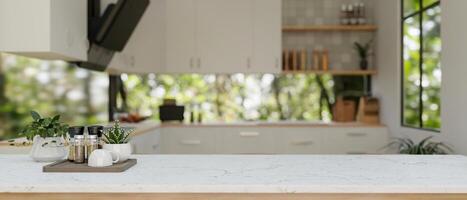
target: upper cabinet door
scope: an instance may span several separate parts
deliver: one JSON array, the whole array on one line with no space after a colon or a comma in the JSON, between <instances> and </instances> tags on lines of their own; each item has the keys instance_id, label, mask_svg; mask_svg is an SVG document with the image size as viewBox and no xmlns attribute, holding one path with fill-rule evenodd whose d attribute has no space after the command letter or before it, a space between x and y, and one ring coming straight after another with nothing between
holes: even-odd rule
<instances>
[{"instance_id":1,"label":"upper cabinet door","mask_svg":"<svg viewBox=\"0 0 467 200\"><path fill-rule=\"evenodd\" d=\"M282 29L282 0L253 0L253 47L252 66L249 71L252 73L279 73L281 70Z\"/></svg>"},{"instance_id":2,"label":"upper cabinet door","mask_svg":"<svg viewBox=\"0 0 467 200\"><path fill-rule=\"evenodd\" d=\"M0 3L0 51L23 55L43 59L77 61L82 61L87 60L87 1L82 0L78 1L74 0L42 0L38 1L34 0L2 0Z\"/></svg>"},{"instance_id":3,"label":"upper cabinet door","mask_svg":"<svg viewBox=\"0 0 467 200\"><path fill-rule=\"evenodd\" d=\"M196 65L199 69L201 73L230 73L247 72L249 67L251 67L252 46L253 38L252 30L253 26L252 17L252 0L197 0L196 4L197 28L196 26L197 49L198 57L196 61Z\"/></svg>"},{"instance_id":4,"label":"upper cabinet door","mask_svg":"<svg viewBox=\"0 0 467 200\"><path fill-rule=\"evenodd\" d=\"M122 52L117 52L114 56L108 68L108 72L117 74L122 73L134 73L138 74L159 73L164 71L165 67L165 43L166 7L165 9L166 0L151 0L149 6L139 22Z\"/></svg>"},{"instance_id":5,"label":"upper cabinet door","mask_svg":"<svg viewBox=\"0 0 467 200\"><path fill-rule=\"evenodd\" d=\"M196 71L195 66L196 59L195 45L196 41L195 34L195 0L167 0L166 11L166 68L165 72L174 73L181 73L194 72Z\"/></svg>"}]
</instances>

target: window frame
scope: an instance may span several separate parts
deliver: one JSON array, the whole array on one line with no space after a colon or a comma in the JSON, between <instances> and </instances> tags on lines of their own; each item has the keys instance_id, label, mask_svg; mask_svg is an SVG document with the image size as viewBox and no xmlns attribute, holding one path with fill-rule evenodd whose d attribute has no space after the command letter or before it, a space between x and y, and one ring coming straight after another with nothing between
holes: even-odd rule
<instances>
[{"instance_id":1,"label":"window frame","mask_svg":"<svg viewBox=\"0 0 467 200\"><path fill-rule=\"evenodd\" d=\"M437 6L440 6L441 0L437 0L436 2L432 3L424 7L423 0L418 0L420 5L419 9L406 15L404 9L404 0L400 0L400 13L401 17L400 32L401 56L400 54L401 70L401 75L400 79L401 83L400 110L400 122L402 127L438 133L440 133L440 129L426 128L423 124L423 114L424 106L422 98L423 93L424 89L422 84L424 71L423 66L424 61L423 56L424 47L423 24L423 13ZM420 59L418 68L419 68L420 77L419 96L418 95L419 100L418 104L419 108L419 114L418 118L419 122L419 126L415 126L411 125L405 123L405 118L404 114L405 106L404 102L405 92L405 87L404 81L405 74L404 53L404 24L407 19L415 17L415 16L419 15L418 23L420 31L419 40L420 44L419 53Z\"/></svg>"}]
</instances>

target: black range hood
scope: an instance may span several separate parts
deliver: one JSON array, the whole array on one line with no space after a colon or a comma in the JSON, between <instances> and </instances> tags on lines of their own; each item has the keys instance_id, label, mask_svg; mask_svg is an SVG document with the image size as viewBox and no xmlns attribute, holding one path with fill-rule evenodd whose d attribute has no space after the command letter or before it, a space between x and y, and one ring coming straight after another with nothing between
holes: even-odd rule
<instances>
[{"instance_id":1,"label":"black range hood","mask_svg":"<svg viewBox=\"0 0 467 200\"><path fill-rule=\"evenodd\" d=\"M148 0L119 0L115 3L109 4L101 17L100 11L100 0L88 0L88 39L90 44L88 51L88 60L85 62L75 62L79 67L99 71L104 71L110 63L115 53L123 50L128 41L144 13L149 5L150 1Z\"/></svg>"}]
</instances>

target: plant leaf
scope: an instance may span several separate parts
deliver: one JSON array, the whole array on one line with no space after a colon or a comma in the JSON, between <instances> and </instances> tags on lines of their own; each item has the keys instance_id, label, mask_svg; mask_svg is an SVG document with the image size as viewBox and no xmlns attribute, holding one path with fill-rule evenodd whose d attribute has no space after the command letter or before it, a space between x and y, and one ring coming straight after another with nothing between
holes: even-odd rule
<instances>
[{"instance_id":1,"label":"plant leaf","mask_svg":"<svg viewBox=\"0 0 467 200\"><path fill-rule=\"evenodd\" d=\"M35 111L31 111L30 113L32 117L35 121L40 120L42 118L39 113Z\"/></svg>"}]
</instances>

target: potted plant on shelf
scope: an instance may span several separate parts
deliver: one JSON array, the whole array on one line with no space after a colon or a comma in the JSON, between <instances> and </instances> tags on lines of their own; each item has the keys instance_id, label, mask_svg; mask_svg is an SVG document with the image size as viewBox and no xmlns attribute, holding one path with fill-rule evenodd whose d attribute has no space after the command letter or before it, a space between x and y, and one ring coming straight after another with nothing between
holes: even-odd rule
<instances>
[{"instance_id":1,"label":"potted plant on shelf","mask_svg":"<svg viewBox=\"0 0 467 200\"><path fill-rule=\"evenodd\" d=\"M66 158L67 154L67 149L64 144L65 142L64 135L65 137L68 129L68 125L60 122L60 114L53 117L47 117L43 118L40 114L34 111L31 111L31 114L33 121L27 125L25 127L21 132L20 136L25 136L28 140L33 142L33 146L30 153L31 158L35 161L40 162L52 162L62 160Z\"/></svg>"},{"instance_id":2,"label":"potted plant on shelf","mask_svg":"<svg viewBox=\"0 0 467 200\"><path fill-rule=\"evenodd\" d=\"M397 138L392 142L387 145L388 148L392 147L396 147L401 154L425 155L437 155L442 154L440 155L452 153L453 151L448 145L442 142L435 142L430 140L434 137L432 136L425 138L418 143L415 143L412 139L408 138Z\"/></svg>"},{"instance_id":3,"label":"potted plant on shelf","mask_svg":"<svg viewBox=\"0 0 467 200\"><path fill-rule=\"evenodd\" d=\"M360 69L363 70L367 70L368 68L368 58L372 42L373 41L369 41L369 42L365 44L361 44L357 42L354 43L355 48L357 51L359 55L360 59Z\"/></svg>"},{"instance_id":4,"label":"potted plant on shelf","mask_svg":"<svg viewBox=\"0 0 467 200\"><path fill-rule=\"evenodd\" d=\"M112 152L113 159L116 159L118 154L119 158L119 162L123 162L127 160L130 156L132 152L132 148L130 142L129 144L130 134L133 130L131 129L125 128L121 128L119 120L115 121L113 127L110 128L106 130L105 131L103 135L103 139L105 143L102 148Z\"/></svg>"}]
</instances>

